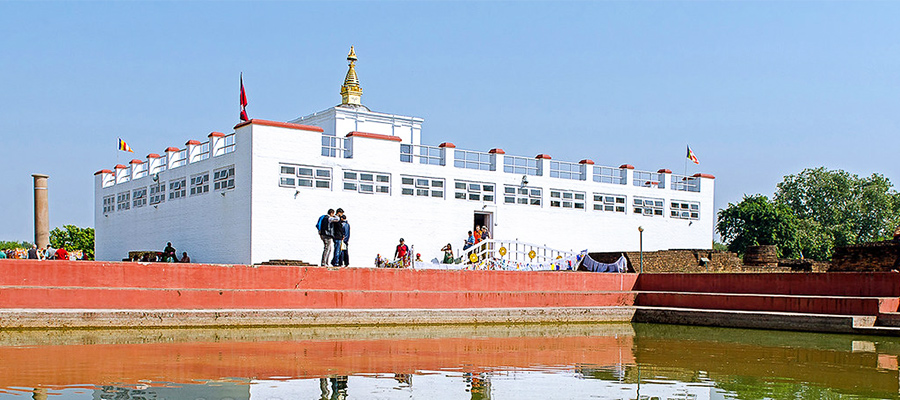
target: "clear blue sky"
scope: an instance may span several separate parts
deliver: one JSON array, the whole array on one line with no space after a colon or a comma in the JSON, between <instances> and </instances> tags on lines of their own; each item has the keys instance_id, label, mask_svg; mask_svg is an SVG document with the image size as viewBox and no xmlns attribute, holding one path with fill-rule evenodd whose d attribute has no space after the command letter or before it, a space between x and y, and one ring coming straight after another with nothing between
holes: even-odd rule
<instances>
[{"instance_id":1,"label":"clear blue sky","mask_svg":"<svg viewBox=\"0 0 900 400\"><path fill-rule=\"evenodd\" d=\"M715 174L717 209L753 193L771 194L782 177L816 165L866 175L878 171L898 183L900 138L900 2L865 2L423 2L264 2L0 2L0 118L0 180L0 240L33 240L32 172L50 174L50 227L65 225L93 226L93 172L116 165L116 138L126 139L139 158L194 139L204 140L210 131L229 132L238 119L238 76L243 71L251 117L285 121L338 104L349 45L356 46L364 104L377 111L424 117L424 143L454 142L459 148L484 150L498 146L515 155L549 154L555 159L576 161L587 157L603 165L634 164L638 169L683 171L686 144L690 144L702 163L688 171ZM122 152L121 162L134 158Z\"/></svg>"}]
</instances>

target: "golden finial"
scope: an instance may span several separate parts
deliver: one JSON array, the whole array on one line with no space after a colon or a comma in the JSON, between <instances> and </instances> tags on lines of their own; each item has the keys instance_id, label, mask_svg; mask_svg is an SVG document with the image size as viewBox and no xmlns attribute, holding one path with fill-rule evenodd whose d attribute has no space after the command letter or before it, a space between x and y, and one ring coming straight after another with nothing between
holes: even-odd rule
<instances>
[{"instance_id":1,"label":"golden finial","mask_svg":"<svg viewBox=\"0 0 900 400\"><path fill-rule=\"evenodd\" d=\"M362 105L360 103L362 92L355 69L355 62L358 60L352 45L350 51L347 57L349 64L348 72L347 72L344 83L341 89L342 104L357 105Z\"/></svg>"}]
</instances>

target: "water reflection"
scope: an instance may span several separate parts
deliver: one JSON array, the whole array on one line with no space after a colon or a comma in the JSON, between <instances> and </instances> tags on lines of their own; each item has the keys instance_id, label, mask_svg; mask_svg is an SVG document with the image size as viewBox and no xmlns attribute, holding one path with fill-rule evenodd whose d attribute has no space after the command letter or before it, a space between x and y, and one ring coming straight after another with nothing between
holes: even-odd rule
<instances>
[{"instance_id":1,"label":"water reflection","mask_svg":"<svg viewBox=\"0 0 900 400\"><path fill-rule=\"evenodd\" d=\"M303 399L324 400L377 398L454 399L579 398L624 399L681 398L711 399L808 398L897 398L900 390L897 357L900 353L900 341L890 338L638 324L604 324L596 325L557 325L358 328L341 327L306 329L146 330L0 332L0 399Z\"/></svg>"}]
</instances>

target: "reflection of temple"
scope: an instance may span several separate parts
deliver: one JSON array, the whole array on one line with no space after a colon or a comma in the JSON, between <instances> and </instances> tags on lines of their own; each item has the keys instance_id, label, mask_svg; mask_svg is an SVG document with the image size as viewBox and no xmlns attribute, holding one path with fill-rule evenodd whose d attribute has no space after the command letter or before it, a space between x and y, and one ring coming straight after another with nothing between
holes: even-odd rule
<instances>
[{"instance_id":1,"label":"reflection of temple","mask_svg":"<svg viewBox=\"0 0 900 400\"><path fill-rule=\"evenodd\" d=\"M21 392L36 400L52 398L73 385L97 385L93 399L247 399L292 398L292 393L309 393L306 397L327 400L372 397L372 393L407 393L412 398L433 398L434 393L474 399L519 398L530 382L552 379L564 386L566 397L583 398L599 393L635 398L639 397L719 399L726 395L739 398L793 397L818 398L847 394L889 398L898 396L898 364L900 342L851 336L638 324L632 325L571 326L396 328L301 330L186 331L183 342L167 334L138 333L131 340L125 334L84 332L81 340L61 334L54 339L75 345L53 345L45 334L0 332L0 388L38 388ZM246 377L240 380L221 380L225 377Z\"/></svg>"}]
</instances>

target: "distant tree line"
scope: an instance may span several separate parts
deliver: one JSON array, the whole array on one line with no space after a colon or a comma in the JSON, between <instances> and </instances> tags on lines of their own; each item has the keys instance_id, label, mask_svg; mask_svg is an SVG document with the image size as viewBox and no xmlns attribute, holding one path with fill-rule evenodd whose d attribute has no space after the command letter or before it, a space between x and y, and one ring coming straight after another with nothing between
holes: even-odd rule
<instances>
[{"instance_id":1,"label":"distant tree line","mask_svg":"<svg viewBox=\"0 0 900 400\"><path fill-rule=\"evenodd\" d=\"M716 229L730 251L743 253L748 246L763 245L776 245L780 258L809 258L817 260L829 260L835 247L884 240L892 237L894 230L900 223L900 196L889 180L879 173L865 178L840 170L829 170L823 167L810 169L805 169L798 174L786 176L778 185L773 200L761 194L747 195L737 204L729 203L728 207L719 212Z\"/></svg>"},{"instance_id":2,"label":"distant tree line","mask_svg":"<svg viewBox=\"0 0 900 400\"><path fill-rule=\"evenodd\" d=\"M94 229L89 227L85 228L81 228L73 225L63 225L65 226L55 228L50 231L50 243L53 248L58 248L63 247L70 251L77 250L81 250L92 259L94 251ZM27 249L31 247L33 243L26 241L0 241L0 250L19 249Z\"/></svg>"}]
</instances>

